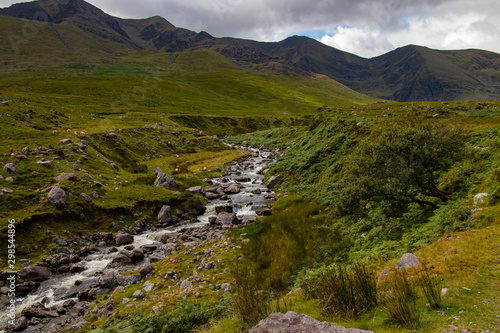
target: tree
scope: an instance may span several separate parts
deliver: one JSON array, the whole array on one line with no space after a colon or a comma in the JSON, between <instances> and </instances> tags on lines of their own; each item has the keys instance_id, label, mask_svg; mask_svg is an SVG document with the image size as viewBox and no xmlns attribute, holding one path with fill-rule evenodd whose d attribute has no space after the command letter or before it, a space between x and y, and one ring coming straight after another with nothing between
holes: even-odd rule
<instances>
[{"instance_id":1,"label":"tree","mask_svg":"<svg viewBox=\"0 0 500 333\"><path fill-rule=\"evenodd\" d=\"M418 122L422 119L413 118L398 122L385 131L374 138L370 137L353 152L350 159L348 175L339 185L337 206L342 213L352 213L356 210L364 207L370 202L377 202L386 201L391 207L402 209L415 202L421 206L429 206L436 207L435 201L446 201L456 188L446 189L438 185L438 180L441 174L448 170L453 164L464 156L465 150L466 134L460 130L429 122Z\"/></svg>"}]
</instances>

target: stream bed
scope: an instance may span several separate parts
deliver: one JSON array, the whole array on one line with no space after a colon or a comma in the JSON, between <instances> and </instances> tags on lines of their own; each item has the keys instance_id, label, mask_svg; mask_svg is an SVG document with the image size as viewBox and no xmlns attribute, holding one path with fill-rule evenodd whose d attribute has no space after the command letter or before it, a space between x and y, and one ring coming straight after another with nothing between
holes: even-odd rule
<instances>
[{"instance_id":1,"label":"stream bed","mask_svg":"<svg viewBox=\"0 0 500 333\"><path fill-rule=\"evenodd\" d=\"M45 319L33 322L34 315L23 332L33 332L40 331L40 325L45 325L41 331L48 331L57 327L68 327L75 321L68 318L84 314L90 303L78 306L85 297L81 295L93 285L102 284L110 276L118 280L120 285L126 285L139 282L131 278L119 274L123 271L117 260L117 256L134 251L144 253L143 259L134 262L132 267L128 264L127 271L136 269L146 264L160 260L167 255L169 250L163 241L171 235L185 232L191 229L207 230L212 226L225 224L219 220L221 213L230 216L235 220L251 222L255 220L256 211L269 205L274 199L274 192L265 185L263 181L264 176L258 171L274 162L278 153L269 151L237 146L232 147L249 151L249 155L226 167L226 174L220 177L205 180L211 187L202 193L207 199L206 209L204 214L197 217L196 222L156 229L148 230L133 236L133 241L125 245L118 246L114 245L112 251L109 243L97 240L92 249L87 255L81 256L77 264L81 267L78 272L59 274L53 274L49 280L44 281L32 292L26 296L16 298L16 317L19 321L23 310L43 303ZM1 311L0 316L0 328L5 326L10 319L7 315L7 311ZM72 311L60 310L67 308L70 303ZM107 290L105 284L102 290L110 292L114 289ZM89 295L90 300L96 295Z\"/></svg>"}]
</instances>

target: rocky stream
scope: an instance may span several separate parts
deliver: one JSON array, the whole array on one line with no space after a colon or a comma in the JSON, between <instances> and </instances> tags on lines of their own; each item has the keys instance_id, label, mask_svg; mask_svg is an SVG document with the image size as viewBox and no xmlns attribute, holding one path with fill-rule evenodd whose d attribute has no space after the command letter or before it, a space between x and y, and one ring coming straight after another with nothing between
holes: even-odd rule
<instances>
[{"instance_id":1,"label":"rocky stream","mask_svg":"<svg viewBox=\"0 0 500 333\"><path fill-rule=\"evenodd\" d=\"M7 331L38 332L58 332L70 329L79 329L86 324L85 317L91 310L92 303L98 295L105 295L132 284L141 283L146 291L153 288L148 280L153 270L152 264L181 249L194 249L200 244L209 240L224 240L224 235L227 231L255 221L257 215L266 216L272 212L266 207L274 200L272 188L277 177L272 177L265 185L263 181L264 175L259 171L275 161L280 152L236 146L235 148L248 150L250 154L246 157L227 166L224 175L218 178L204 180L210 188L198 186L186 190L204 195L207 203L204 214L190 220L179 221L168 206L163 206L156 221L150 223L136 222L133 232L82 234L70 239L54 239L58 246L55 253L38 263L28 266L17 272L16 301L15 325L5 327L10 319L7 310L10 300L4 290L0 295L0 308L4 309L0 314L0 329ZM100 318L111 314L116 307L111 296L106 306L94 310ZM215 263L208 257L197 264L197 270L210 269ZM198 278L194 276L183 280L179 279L180 289L194 281ZM223 291L232 291L232 286L228 284L217 287ZM169 272L165 278L178 278L175 272ZM5 281L7 272L3 272L0 279ZM77 249L69 245L76 243L80 245ZM157 175L164 175L158 168ZM56 274L54 267L58 268Z\"/></svg>"}]
</instances>

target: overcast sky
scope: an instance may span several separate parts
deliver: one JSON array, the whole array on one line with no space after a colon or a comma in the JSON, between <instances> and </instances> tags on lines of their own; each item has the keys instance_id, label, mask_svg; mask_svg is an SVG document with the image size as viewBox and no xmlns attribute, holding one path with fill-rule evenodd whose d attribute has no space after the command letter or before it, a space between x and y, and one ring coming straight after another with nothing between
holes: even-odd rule
<instances>
[{"instance_id":1,"label":"overcast sky","mask_svg":"<svg viewBox=\"0 0 500 333\"><path fill-rule=\"evenodd\" d=\"M121 18L144 18L156 15L162 16L176 26L198 31L204 30L216 37L228 36L263 41L278 41L292 35L306 35L333 47L365 57L377 56L402 46L414 44L440 49L455 49L478 48L500 53L500 0L139 0L86 0L107 13ZM0 0L0 8L21 1Z\"/></svg>"}]
</instances>

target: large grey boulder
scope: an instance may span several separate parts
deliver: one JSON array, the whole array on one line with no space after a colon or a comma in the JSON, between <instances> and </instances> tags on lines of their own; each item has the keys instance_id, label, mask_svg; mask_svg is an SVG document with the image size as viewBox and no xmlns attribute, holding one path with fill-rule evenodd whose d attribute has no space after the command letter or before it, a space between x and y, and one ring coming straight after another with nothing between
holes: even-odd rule
<instances>
[{"instance_id":1,"label":"large grey boulder","mask_svg":"<svg viewBox=\"0 0 500 333\"><path fill-rule=\"evenodd\" d=\"M24 281L42 282L50 279L51 277L51 273L49 269L45 267L37 266L30 266L25 268L24 268L17 272L17 276L19 280Z\"/></svg>"},{"instance_id":2,"label":"large grey boulder","mask_svg":"<svg viewBox=\"0 0 500 333\"><path fill-rule=\"evenodd\" d=\"M17 167L12 163L8 163L3 167L3 171L9 174L16 174L17 172Z\"/></svg>"},{"instance_id":3,"label":"large grey boulder","mask_svg":"<svg viewBox=\"0 0 500 333\"><path fill-rule=\"evenodd\" d=\"M177 184L172 176L171 176L167 174L163 173L159 167L158 167L154 170L157 177L154 183L154 186L159 187L163 187L167 189L170 189L177 186Z\"/></svg>"},{"instance_id":4,"label":"large grey boulder","mask_svg":"<svg viewBox=\"0 0 500 333\"><path fill-rule=\"evenodd\" d=\"M286 314L278 313L273 313L267 318L262 320L248 332L253 333L305 333L303 332L312 333L365 333L374 332L352 328L347 328L328 322L321 322L309 316L292 311L288 311Z\"/></svg>"},{"instance_id":5,"label":"large grey boulder","mask_svg":"<svg viewBox=\"0 0 500 333\"><path fill-rule=\"evenodd\" d=\"M67 203L67 199L65 191L61 188L57 186L55 186L49 191L48 195L48 199L51 204L57 208L61 208L65 207Z\"/></svg>"},{"instance_id":6,"label":"large grey boulder","mask_svg":"<svg viewBox=\"0 0 500 333\"><path fill-rule=\"evenodd\" d=\"M398 261L396 264L395 268L396 270L407 269L415 267L421 264L418 258L413 254L409 253L405 253Z\"/></svg>"},{"instance_id":7,"label":"large grey boulder","mask_svg":"<svg viewBox=\"0 0 500 333\"><path fill-rule=\"evenodd\" d=\"M157 217L157 221L160 223L168 223L172 222L171 207L167 205L164 205L161 209Z\"/></svg>"}]
</instances>

